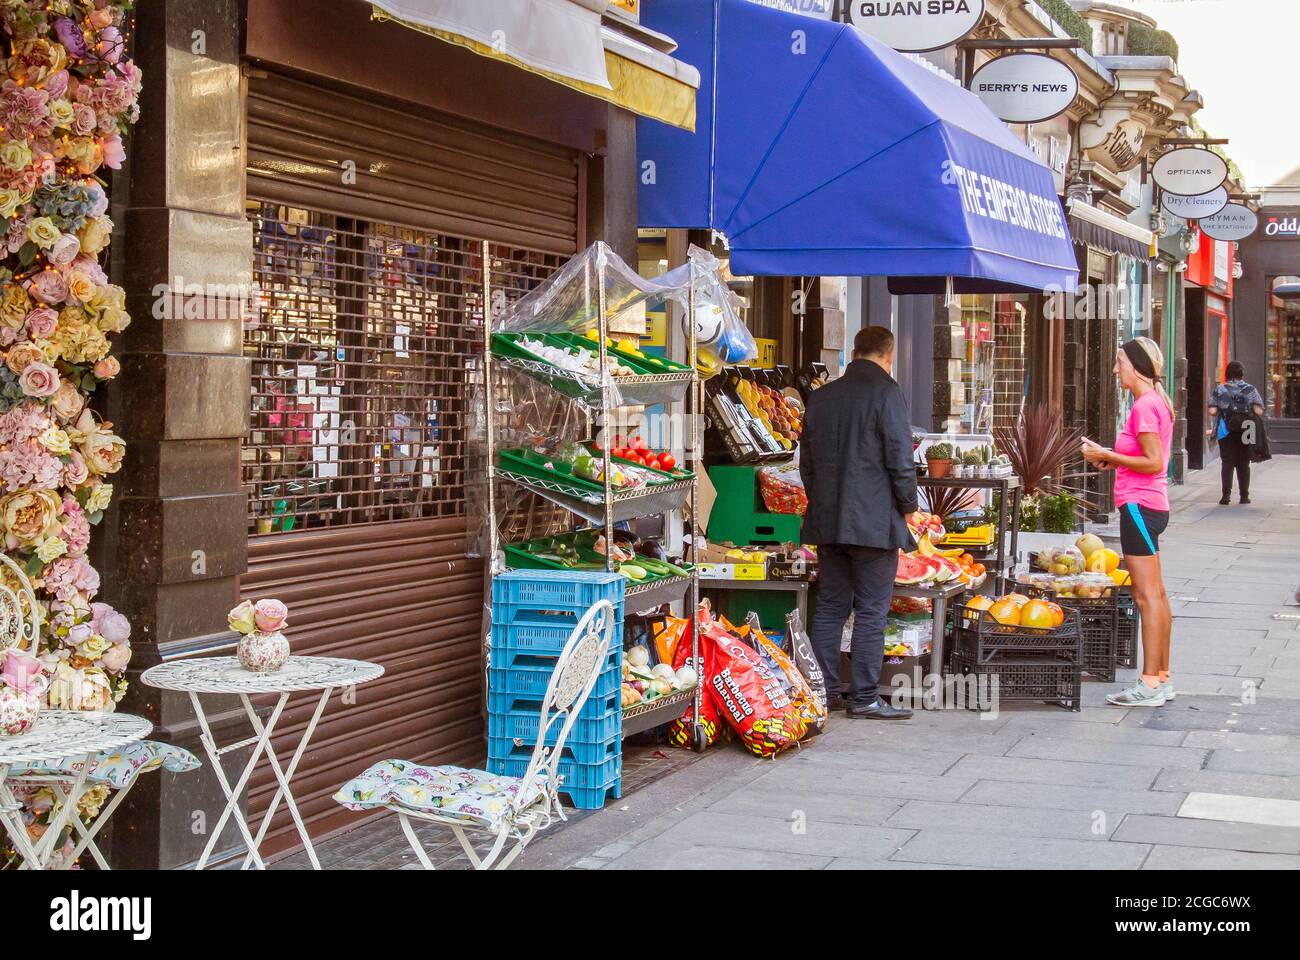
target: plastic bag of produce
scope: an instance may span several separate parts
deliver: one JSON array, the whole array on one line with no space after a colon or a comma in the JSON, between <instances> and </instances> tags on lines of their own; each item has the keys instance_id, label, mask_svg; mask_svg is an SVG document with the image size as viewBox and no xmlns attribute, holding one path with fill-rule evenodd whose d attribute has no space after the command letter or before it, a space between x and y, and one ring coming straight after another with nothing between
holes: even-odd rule
<instances>
[{"instance_id":1,"label":"plastic bag of produce","mask_svg":"<svg viewBox=\"0 0 1300 960\"><path fill-rule=\"evenodd\" d=\"M769 757L796 745L807 732L807 725L798 707L785 692L782 682L751 647L717 623L710 620L701 631L713 640L717 670L710 674L710 694L723 718L738 735L747 748L756 756Z\"/></svg>"},{"instance_id":2,"label":"plastic bag of produce","mask_svg":"<svg viewBox=\"0 0 1300 960\"><path fill-rule=\"evenodd\" d=\"M766 508L769 512L780 514L804 515L807 509L808 499L797 467L763 467L758 471L760 491Z\"/></svg>"},{"instance_id":3,"label":"plastic bag of produce","mask_svg":"<svg viewBox=\"0 0 1300 960\"><path fill-rule=\"evenodd\" d=\"M748 616L746 626L748 630L745 638L753 649L763 658L766 666L783 681L783 687L800 712L810 734L820 733L824 729L827 718L826 701L816 697L810 684L797 666L780 645L772 641L762 628L757 614L751 612Z\"/></svg>"},{"instance_id":4,"label":"plastic bag of produce","mask_svg":"<svg viewBox=\"0 0 1300 960\"><path fill-rule=\"evenodd\" d=\"M690 620L683 620L684 628L675 647L672 665L676 672L686 668L696 671L697 683L708 684L716 668L716 659L714 642L707 632L701 632L699 648L699 660L691 656L692 638L692 624ZM718 741L722 729L718 708L708 690L701 690L700 725L704 734L704 743L707 748ZM668 739L670 743L690 749L693 743L695 722L695 710L693 702L681 717L668 725Z\"/></svg>"},{"instance_id":5,"label":"plastic bag of produce","mask_svg":"<svg viewBox=\"0 0 1300 960\"><path fill-rule=\"evenodd\" d=\"M1080 551L1072 546L1049 547L1039 552L1035 558L1035 565L1040 569L1058 576L1070 576L1085 572L1085 560Z\"/></svg>"},{"instance_id":6,"label":"plastic bag of produce","mask_svg":"<svg viewBox=\"0 0 1300 960\"><path fill-rule=\"evenodd\" d=\"M668 616L652 624L653 641L657 662L671 664L675 671L685 664L677 662L677 651L681 641L686 635L690 620ZM689 641L687 645L689 653Z\"/></svg>"},{"instance_id":7,"label":"plastic bag of produce","mask_svg":"<svg viewBox=\"0 0 1300 960\"><path fill-rule=\"evenodd\" d=\"M828 698L824 675L811 645L811 641L798 609L786 614L787 630L792 658L797 668L810 687L813 695L821 706L823 712L827 712Z\"/></svg>"}]
</instances>

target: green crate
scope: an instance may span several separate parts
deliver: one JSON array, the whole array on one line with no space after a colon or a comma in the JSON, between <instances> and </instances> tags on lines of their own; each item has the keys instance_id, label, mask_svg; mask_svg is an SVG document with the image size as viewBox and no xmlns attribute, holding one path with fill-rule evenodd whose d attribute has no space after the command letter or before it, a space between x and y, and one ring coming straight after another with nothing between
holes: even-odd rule
<instances>
[{"instance_id":1,"label":"green crate","mask_svg":"<svg viewBox=\"0 0 1300 960\"><path fill-rule=\"evenodd\" d=\"M690 368L686 365L664 358L655 358L662 361L662 366L647 362L647 357L637 357L617 347L607 347L607 353L613 356L639 372L650 375L688 372ZM596 352L599 348L598 341L576 333L557 333L550 336L567 346L576 346Z\"/></svg>"},{"instance_id":2,"label":"green crate","mask_svg":"<svg viewBox=\"0 0 1300 960\"><path fill-rule=\"evenodd\" d=\"M525 448L506 448L498 451L498 465L501 469L546 481L565 484L586 492L604 493L604 485L573 474L572 465L560 460L542 455ZM552 465L553 470L545 467L548 463Z\"/></svg>"},{"instance_id":3,"label":"green crate","mask_svg":"<svg viewBox=\"0 0 1300 960\"><path fill-rule=\"evenodd\" d=\"M768 513L762 505L758 487L757 466L715 466L708 469L708 476L716 491L716 497L708 520L707 537L711 543L730 543L740 546L764 544L800 543L802 517L797 515Z\"/></svg>"}]
</instances>

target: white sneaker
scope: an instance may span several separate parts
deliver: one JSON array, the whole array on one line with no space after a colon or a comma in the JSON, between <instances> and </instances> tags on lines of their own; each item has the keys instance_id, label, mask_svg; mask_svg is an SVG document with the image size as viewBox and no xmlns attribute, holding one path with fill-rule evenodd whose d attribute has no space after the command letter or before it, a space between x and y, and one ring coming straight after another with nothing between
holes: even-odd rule
<instances>
[{"instance_id":1,"label":"white sneaker","mask_svg":"<svg viewBox=\"0 0 1300 960\"><path fill-rule=\"evenodd\" d=\"M1148 686L1139 678L1132 688L1107 696L1107 702L1113 705L1143 707L1156 707L1165 705L1167 701L1163 686L1152 688Z\"/></svg>"},{"instance_id":2,"label":"white sneaker","mask_svg":"<svg viewBox=\"0 0 1300 960\"><path fill-rule=\"evenodd\" d=\"M1171 681L1166 681L1162 686L1166 701L1174 702L1176 695L1175 690Z\"/></svg>"}]
</instances>

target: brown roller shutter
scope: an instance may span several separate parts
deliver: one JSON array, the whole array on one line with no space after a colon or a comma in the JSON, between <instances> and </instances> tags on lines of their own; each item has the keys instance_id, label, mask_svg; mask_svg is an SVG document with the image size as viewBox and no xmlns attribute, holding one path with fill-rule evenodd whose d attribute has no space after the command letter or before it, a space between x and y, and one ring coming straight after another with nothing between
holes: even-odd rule
<instances>
[{"instance_id":1,"label":"brown roller shutter","mask_svg":"<svg viewBox=\"0 0 1300 960\"><path fill-rule=\"evenodd\" d=\"M565 255L577 252L578 194L578 157L572 150L434 112L404 108L282 76L255 73L248 83L248 194L293 207L324 209L340 215L510 244Z\"/></svg>"},{"instance_id":2,"label":"brown roller shutter","mask_svg":"<svg viewBox=\"0 0 1300 960\"><path fill-rule=\"evenodd\" d=\"M276 597L289 604L295 653L363 658L385 666L383 679L357 688L351 704L334 695L293 780L295 797L309 830L317 837L359 820L331 800L338 787L372 762L391 757L464 765L482 762L480 639L483 575L481 562L466 557L467 368L482 344L482 242L488 240L495 285L511 300L537 285L578 248L580 158L571 150L477 124L283 76L254 74L248 83L248 210L254 233L254 279L260 291L258 317L245 329L244 346L253 368L249 431L242 455L249 498L249 568L240 585L246 598ZM316 703L312 694L297 694L282 715L272 746L286 766ZM282 803L263 851L272 854L296 848L299 840ZM261 817L278 785L265 764L256 771L249 792L250 814Z\"/></svg>"}]
</instances>

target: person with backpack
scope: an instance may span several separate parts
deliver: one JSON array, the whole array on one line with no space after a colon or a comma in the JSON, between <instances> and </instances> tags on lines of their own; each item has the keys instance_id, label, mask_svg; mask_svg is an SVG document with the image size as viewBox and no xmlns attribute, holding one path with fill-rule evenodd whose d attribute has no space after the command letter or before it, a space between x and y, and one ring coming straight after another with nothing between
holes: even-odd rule
<instances>
[{"instance_id":1,"label":"person with backpack","mask_svg":"<svg viewBox=\"0 0 1300 960\"><path fill-rule=\"evenodd\" d=\"M1234 471L1236 475L1241 504L1249 504L1250 468L1252 460L1252 446L1258 442L1256 418L1262 418L1264 411L1263 401L1258 389L1244 379L1244 367L1239 361L1232 361L1226 365L1226 381L1215 388L1208 411L1217 418L1216 433L1221 459L1222 481L1222 497L1219 505L1229 505Z\"/></svg>"}]
</instances>

